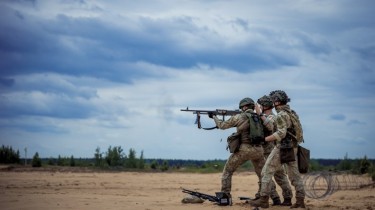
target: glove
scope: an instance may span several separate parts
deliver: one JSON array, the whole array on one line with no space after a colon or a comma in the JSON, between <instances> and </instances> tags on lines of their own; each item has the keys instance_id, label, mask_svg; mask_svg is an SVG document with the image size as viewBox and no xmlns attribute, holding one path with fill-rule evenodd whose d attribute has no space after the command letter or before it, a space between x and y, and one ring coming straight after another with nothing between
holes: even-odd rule
<instances>
[{"instance_id":1,"label":"glove","mask_svg":"<svg viewBox=\"0 0 375 210\"><path fill-rule=\"evenodd\" d=\"M216 116L213 112L209 112L208 115L209 118L213 118L214 114Z\"/></svg>"}]
</instances>

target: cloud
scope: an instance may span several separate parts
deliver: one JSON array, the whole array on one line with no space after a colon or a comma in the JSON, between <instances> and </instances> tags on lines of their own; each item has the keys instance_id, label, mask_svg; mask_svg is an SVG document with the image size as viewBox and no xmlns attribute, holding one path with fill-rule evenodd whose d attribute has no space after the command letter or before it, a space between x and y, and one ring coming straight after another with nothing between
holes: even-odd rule
<instances>
[{"instance_id":1,"label":"cloud","mask_svg":"<svg viewBox=\"0 0 375 210\"><path fill-rule=\"evenodd\" d=\"M0 115L8 117L30 115L37 115L64 118L84 118L89 116L91 109L88 107L92 107L90 100L94 97L96 97L96 92L92 88L85 86L77 86L73 81L77 79L66 77L61 77L60 75L46 74L35 74L37 75L17 76L12 79L14 84L9 88L4 90L2 95L2 100L0 103L1 110ZM84 82L84 80L80 80L80 82Z\"/></svg>"},{"instance_id":2,"label":"cloud","mask_svg":"<svg viewBox=\"0 0 375 210\"><path fill-rule=\"evenodd\" d=\"M365 125L366 123L365 122L361 122L361 121L354 119L356 120L350 120L348 123L348 125Z\"/></svg>"},{"instance_id":3,"label":"cloud","mask_svg":"<svg viewBox=\"0 0 375 210\"><path fill-rule=\"evenodd\" d=\"M0 85L6 87L12 87L10 86L14 85L14 79L4 78L0 78Z\"/></svg>"},{"instance_id":4,"label":"cloud","mask_svg":"<svg viewBox=\"0 0 375 210\"><path fill-rule=\"evenodd\" d=\"M346 118L346 116L342 114L332 114L334 115L330 115L330 119L338 121L344 121Z\"/></svg>"},{"instance_id":5,"label":"cloud","mask_svg":"<svg viewBox=\"0 0 375 210\"><path fill-rule=\"evenodd\" d=\"M198 22L202 22L201 18L188 16L161 18L157 18L140 16L136 18L124 16L118 17L123 24L119 25L108 24L108 17L104 17L104 20L97 17L77 17L59 14L51 20L25 13L25 19L19 19L15 13L21 13L7 8L7 18L11 24L6 24L11 33L4 34L2 40L7 41L4 48L4 52L16 52L22 56L14 58L14 54L4 54L3 74L25 71L30 72L42 72L46 70L60 73L76 75L91 75L124 81L128 81L125 75L136 76L132 69L125 68L127 64L141 61L158 65L179 68L188 68L201 63L224 68L231 68L238 71L246 71L258 69L270 69L280 66L297 65L298 61L294 55L275 50L274 45L296 48L298 44L288 45L283 38L291 37L287 33L280 37L279 31L257 26L249 26L250 30L239 31L240 37L250 37L254 34L258 34L255 39L226 39L224 34L215 27L208 25L199 25ZM218 19L218 24L228 27L239 27L244 24ZM299 43L307 42L295 36L296 40L288 42ZM120 76L113 77L106 71L115 72ZM316 45L309 42L310 46ZM17 62L20 58L22 62ZM46 57L49 59L40 59ZM109 68L104 71L103 68Z\"/></svg>"},{"instance_id":6,"label":"cloud","mask_svg":"<svg viewBox=\"0 0 375 210\"><path fill-rule=\"evenodd\" d=\"M347 152L357 157L367 154L371 156L374 145L371 132L373 117L375 76L373 71L374 25L371 10L372 1L363 1L355 5L340 1L321 2L306 1L302 4L287 0L270 3L262 1L251 3L244 1L186 1L182 3L161 0L153 2L116 1L108 4L104 1L87 2L83 1L64 1L60 2L38 1L4 1L0 3L0 118L0 142L22 148L29 146L31 151L40 151L43 156L69 155L91 157L98 145L105 150L109 145L131 147L139 151L144 150L145 156L167 158L187 158L206 159L227 158L225 139L234 130L220 131L203 131L196 128L194 115L179 111L187 106L197 109L237 109L239 101L244 97L251 97L255 100L275 89L285 90L292 99L291 106L300 116L304 128L305 144L316 158L340 157ZM213 126L212 120L202 115L202 125L208 127Z\"/></svg>"}]
</instances>

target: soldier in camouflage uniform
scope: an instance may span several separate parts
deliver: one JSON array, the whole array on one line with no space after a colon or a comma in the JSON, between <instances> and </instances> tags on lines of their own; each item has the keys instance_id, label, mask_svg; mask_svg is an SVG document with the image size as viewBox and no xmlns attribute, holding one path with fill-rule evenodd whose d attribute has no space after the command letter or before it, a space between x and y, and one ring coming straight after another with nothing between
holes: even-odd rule
<instances>
[{"instance_id":1,"label":"soldier in camouflage uniform","mask_svg":"<svg viewBox=\"0 0 375 210\"><path fill-rule=\"evenodd\" d=\"M269 207L269 203L268 203L270 191L272 187L271 180L276 171L280 170L282 166L280 159L280 142L285 138L290 138L289 132L293 132L292 127L292 123L290 113L292 113L291 108L287 104L290 100L285 92L280 90L270 92L270 96L274 104L276 110L278 114L276 118L277 130L273 134L266 137L266 141L273 142L271 141L276 141L276 145L267 159L264 167L262 171L261 198L251 203L252 206L267 208ZM291 208L305 208L304 197L305 199L305 193L303 184L301 176L298 170L298 165L296 160L285 164L290 182L295 187L296 193L296 203L291 206ZM297 151L298 141L294 139L294 152L296 157Z\"/></svg>"},{"instance_id":2,"label":"soldier in camouflage uniform","mask_svg":"<svg viewBox=\"0 0 375 210\"><path fill-rule=\"evenodd\" d=\"M262 169L265 163L265 159L263 153L263 149L261 145L252 145L249 136L250 126L248 118L245 113L254 113L254 101L250 98L245 98L240 101L239 106L242 112L242 113L233 116L226 121L221 120L211 113L209 113L209 117L214 119L216 126L220 129L226 129L236 127L241 139L241 143L239 151L231 154L226 163L223 171L222 178L222 183L221 192L231 193L231 186L232 176L236 169L244 163L249 160L252 162L255 172L260 179ZM271 187L274 186L273 180L270 185Z\"/></svg>"},{"instance_id":3,"label":"soldier in camouflage uniform","mask_svg":"<svg viewBox=\"0 0 375 210\"><path fill-rule=\"evenodd\" d=\"M264 96L258 99L257 103L258 103L255 107L257 114L260 115L264 126L265 136L271 135L272 133L276 131L276 126L275 117L276 117L272 111L273 107L273 102L269 96L264 95ZM281 167L279 170L275 171L274 178L276 182L281 188L284 199L283 203L281 203L280 198L276 190L274 191L271 190L270 196L273 201L273 205L291 206L292 191L284 167ZM267 142L261 146L263 146L264 154L266 160L275 146L275 142ZM261 180L259 183L259 191L256 195L256 199L260 198L260 186ZM277 193L271 193L275 191Z\"/></svg>"}]
</instances>

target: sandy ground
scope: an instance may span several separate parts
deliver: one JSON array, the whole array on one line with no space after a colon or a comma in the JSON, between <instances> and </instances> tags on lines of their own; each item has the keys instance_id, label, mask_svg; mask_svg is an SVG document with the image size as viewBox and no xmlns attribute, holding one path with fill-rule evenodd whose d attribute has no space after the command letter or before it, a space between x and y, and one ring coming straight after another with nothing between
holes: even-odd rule
<instances>
[{"instance_id":1,"label":"sandy ground","mask_svg":"<svg viewBox=\"0 0 375 210\"><path fill-rule=\"evenodd\" d=\"M232 186L233 206L219 206L206 200L203 204L184 204L180 202L187 194L181 192L180 186L213 195L220 189L220 173L210 174L176 173L148 173L126 172L80 172L58 171L2 171L0 173L0 209L36 209L40 210L59 209L107 209L152 210L161 210L204 209L208 210L231 209L253 209L243 201L239 200L237 196L253 196L257 189L257 176L251 172L235 173ZM307 209L356 209L361 210L366 209L370 210L375 209L375 188L369 187L355 190L338 191L327 198L320 200L306 198ZM287 207L272 207L268 209L290 209Z\"/></svg>"}]
</instances>

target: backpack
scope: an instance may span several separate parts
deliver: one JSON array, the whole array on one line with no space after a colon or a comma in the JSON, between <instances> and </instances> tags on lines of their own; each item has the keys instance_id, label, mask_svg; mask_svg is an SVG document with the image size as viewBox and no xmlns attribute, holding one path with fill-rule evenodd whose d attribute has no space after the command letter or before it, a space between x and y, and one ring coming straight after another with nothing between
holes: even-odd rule
<instances>
[{"instance_id":1,"label":"backpack","mask_svg":"<svg viewBox=\"0 0 375 210\"><path fill-rule=\"evenodd\" d=\"M301 125L298 114L293 110L284 110L289 114L292 124L292 133L288 131L288 135L289 133L297 142L299 144L303 142L304 142L303 133L302 125Z\"/></svg>"},{"instance_id":2,"label":"backpack","mask_svg":"<svg viewBox=\"0 0 375 210\"><path fill-rule=\"evenodd\" d=\"M254 113L246 113L247 118L248 116L250 128L249 135L250 143L254 145L264 144L265 142L264 128L263 125L262 121L258 114Z\"/></svg>"}]
</instances>

